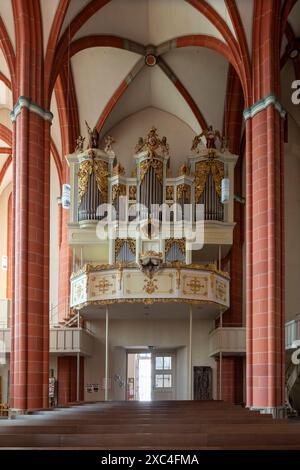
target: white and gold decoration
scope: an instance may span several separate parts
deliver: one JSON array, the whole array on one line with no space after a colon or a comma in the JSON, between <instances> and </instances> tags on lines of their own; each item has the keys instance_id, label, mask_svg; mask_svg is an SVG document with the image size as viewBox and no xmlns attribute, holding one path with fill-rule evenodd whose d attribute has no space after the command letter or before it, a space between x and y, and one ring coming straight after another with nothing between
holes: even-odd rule
<instances>
[{"instance_id":1,"label":"white and gold decoration","mask_svg":"<svg viewBox=\"0 0 300 470\"><path fill-rule=\"evenodd\" d=\"M210 303L226 309L229 305L229 279L226 273L219 272L212 266L182 265L164 266L150 278L137 267L121 266L85 266L85 274L81 271L73 276L71 282L71 306L80 309L90 305L105 303L136 302L149 303L163 301L175 302Z\"/></svg>"}]
</instances>

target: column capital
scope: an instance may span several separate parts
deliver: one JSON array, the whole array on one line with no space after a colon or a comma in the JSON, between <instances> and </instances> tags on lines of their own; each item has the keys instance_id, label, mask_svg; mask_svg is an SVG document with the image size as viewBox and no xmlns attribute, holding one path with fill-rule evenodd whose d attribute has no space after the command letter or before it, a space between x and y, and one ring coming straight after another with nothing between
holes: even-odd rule
<instances>
[{"instance_id":1,"label":"column capital","mask_svg":"<svg viewBox=\"0 0 300 470\"><path fill-rule=\"evenodd\" d=\"M264 98L260 100L255 103L250 107L245 109L243 113L243 116L245 121L253 117L260 112L266 109L271 105L277 110L282 118L284 118L286 114L286 112L284 108L275 95L276 94L269 94Z\"/></svg>"},{"instance_id":2,"label":"column capital","mask_svg":"<svg viewBox=\"0 0 300 470\"><path fill-rule=\"evenodd\" d=\"M29 98L24 96L20 96L17 101L13 108L13 110L10 114L10 119L11 117L12 122L15 122L17 117L20 113L22 108L25 107L31 111L37 114L42 118L47 121L51 123L53 118L53 114L49 111L44 109L36 103L35 103Z\"/></svg>"}]
</instances>

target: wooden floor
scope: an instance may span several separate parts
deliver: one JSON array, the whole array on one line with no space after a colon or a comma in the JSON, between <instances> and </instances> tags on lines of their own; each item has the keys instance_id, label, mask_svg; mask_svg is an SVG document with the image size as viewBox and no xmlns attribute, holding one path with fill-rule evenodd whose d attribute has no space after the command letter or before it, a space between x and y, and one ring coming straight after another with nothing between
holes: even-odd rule
<instances>
[{"instance_id":1,"label":"wooden floor","mask_svg":"<svg viewBox=\"0 0 300 470\"><path fill-rule=\"evenodd\" d=\"M190 401L164 401L148 403L128 402L97 402L39 412L32 415L22 416L14 420L0 421L0 448L67 449L232 449L300 449L300 422L292 423L287 420L274 420L268 415L261 415L243 408L219 401L200 402Z\"/></svg>"}]
</instances>

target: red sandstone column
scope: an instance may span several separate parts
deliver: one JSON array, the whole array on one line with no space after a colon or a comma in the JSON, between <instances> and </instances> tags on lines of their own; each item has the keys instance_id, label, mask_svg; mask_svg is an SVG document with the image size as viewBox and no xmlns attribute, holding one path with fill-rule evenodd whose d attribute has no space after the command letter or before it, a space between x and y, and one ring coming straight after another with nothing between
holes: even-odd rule
<instances>
[{"instance_id":1,"label":"red sandstone column","mask_svg":"<svg viewBox=\"0 0 300 470\"><path fill-rule=\"evenodd\" d=\"M244 113L246 121L246 214L247 274L247 406L277 415L281 413L284 402L284 323L285 319L284 304L284 199L283 182L284 178L283 167L283 119L284 113L280 103L280 51L281 5L280 0L256 0L254 8L252 61L252 95L249 108Z\"/></svg>"},{"instance_id":2,"label":"red sandstone column","mask_svg":"<svg viewBox=\"0 0 300 470\"><path fill-rule=\"evenodd\" d=\"M217 359L217 399L221 399L227 402L235 404L242 404L244 400L243 397L243 377L244 361L244 357L240 356L223 356L222 361L222 391L220 397L220 361L221 360Z\"/></svg>"},{"instance_id":3,"label":"red sandstone column","mask_svg":"<svg viewBox=\"0 0 300 470\"><path fill-rule=\"evenodd\" d=\"M48 406L48 373L49 337L49 192L50 126L38 113L29 110L28 106L24 106L17 115L15 125L16 138L14 199L15 231L14 245L15 249L14 266L14 296L13 349L13 386L11 398L11 406L15 409L23 410Z\"/></svg>"},{"instance_id":4,"label":"red sandstone column","mask_svg":"<svg viewBox=\"0 0 300 470\"><path fill-rule=\"evenodd\" d=\"M58 383L58 404L61 405L76 401L77 387L77 356L59 356L57 359L57 365L58 373L57 371ZM84 399L84 359L82 356L80 359L80 400L83 401Z\"/></svg>"},{"instance_id":5,"label":"red sandstone column","mask_svg":"<svg viewBox=\"0 0 300 470\"><path fill-rule=\"evenodd\" d=\"M252 208L249 207L247 232L251 231L249 242L249 249L252 253L248 263L248 296L248 380L248 405L257 408L273 410L284 405L284 258L284 244L283 227L284 223L283 200L283 166L282 162L283 122L280 114L272 104L252 117L252 180L248 189L248 195L251 190Z\"/></svg>"}]
</instances>

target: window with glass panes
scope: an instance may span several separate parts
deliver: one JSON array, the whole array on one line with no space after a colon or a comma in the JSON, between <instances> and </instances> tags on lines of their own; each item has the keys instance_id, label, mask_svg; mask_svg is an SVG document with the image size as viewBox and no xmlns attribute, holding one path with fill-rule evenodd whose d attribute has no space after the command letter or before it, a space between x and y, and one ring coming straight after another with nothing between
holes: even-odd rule
<instances>
[{"instance_id":1,"label":"window with glass panes","mask_svg":"<svg viewBox=\"0 0 300 470\"><path fill-rule=\"evenodd\" d=\"M172 357L170 356L157 356L155 359L155 371L156 369L155 378L155 388L171 388L172 386L172 376L171 372L172 368Z\"/></svg>"}]
</instances>

